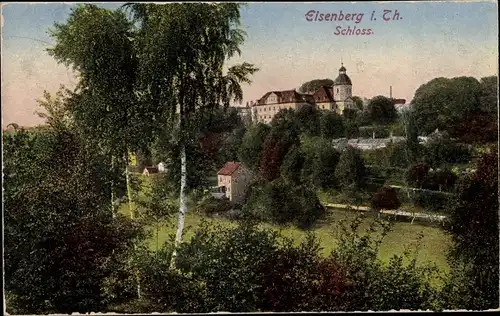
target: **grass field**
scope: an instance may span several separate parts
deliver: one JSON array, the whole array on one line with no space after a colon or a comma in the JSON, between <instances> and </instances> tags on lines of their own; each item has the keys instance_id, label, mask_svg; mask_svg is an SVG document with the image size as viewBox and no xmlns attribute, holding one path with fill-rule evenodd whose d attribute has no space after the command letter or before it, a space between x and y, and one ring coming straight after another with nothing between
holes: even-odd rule
<instances>
[{"instance_id":1,"label":"grass field","mask_svg":"<svg viewBox=\"0 0 500 316\"><path fill-rule=\"evenodd\" d=\"M418 255L417 256L419 264L428 262L436 264L443 271L448 271L449 268L445 256L445 252L448 247L449 238L440 228L427 225L416 222L412 224L408 222L396 222L392 230L385 238L380 247L379 258L387 263L393 255L403 254L406 246L411 246L416 244L419 234L423 234ZM332 233L335 228L335 223L343 219L348 221L355 219L356 213L343 210L330 210L328 218L317 227L313 229L320 242L324 255L328 255L335 247L335 238ZM209 222L220 223L224 225L236 225L236 223L223 218L207 218L189 212L186 216L184 235L184 240L188 240L191 238L203 219ZM161 247L168 239L175 234L177 218L172 218L169 223L165 223L159 226L158 239L156 237L156 227L151 228L152 236L150 242L151 249L155 250L157 246ZM306 232L294 227L275 227L264 223L263 227L272 228L281 231L284 236L292 237L299 244L306 236ZM367 217L361 228L360 232L364 232L368 225L371 217Z\"/></svg>"},{"instance_id":2,"label":"grass field","mask_svg":"<svg viewBox=\"0 0 500 316\"><path fill-rule=\"evenodd\" d=\"M385 238L380 247L379 258L386 262L394 255L403 254L405 247L414 246L420 234L423 234L420 244L420 249L417 257L419 263L434 263L443 271L448 271L449 267L446 260L446 253L450 239L442 229L431 225L426 222L420 222L416 221L412 224L409 222L398 220L394 225L392 230ZM352 221L357 215L355 212L343 210L330 209L326 218L313 229L320 242L324 255L328 255L332 251L335 246L336 241L332 233L336 228L335 223L342 220ZM149 243L152 250L156 250L158 244L159 248L176 233L177 216L174 216L167 222L160 224L158 232L158 239L156 236L156 227L152 225L151 230L152 235ZM209 222L220 223L224 225L236 225L236 223L223 218L209 218L189 212L192 208L192 203L190 203L186 217L184 235L184 240L189 240L203 219ZM292 237L299 244L306 236L306 232L295 227L277 227L267 224L263 224L264 227L272 228L281 231L284 236ZM361 228L360 232L364 232L371 220L371 215L368 215L365 220ZM129 215L129 209L127 204L122 204L121 209L125 214ZM146 192L148 180L144 179L143 188Z\"/></svg>"}]
</instances>

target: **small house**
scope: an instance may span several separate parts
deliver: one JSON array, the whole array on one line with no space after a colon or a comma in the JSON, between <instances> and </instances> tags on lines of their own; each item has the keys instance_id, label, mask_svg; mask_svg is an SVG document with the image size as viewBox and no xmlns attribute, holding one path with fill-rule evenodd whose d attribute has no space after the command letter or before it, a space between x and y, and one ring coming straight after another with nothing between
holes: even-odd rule
<instances>
[{"instance_id":1,"label":"small house","mask_svg":"<svg viewBox=\"0 0 500 316\"><path fill-rule=\"evenodd\" d=\"M225 187L225 193L227 198L233 203L240 204L244 202L244 200L250 179L250 173L241 163L237 162L227 162L218 172L218 187Z\"/></svg>"},{"instance_id":2,"label":"small house","mask_svg":"<svg viewBox=\"0 0 500 316\"><path fill-rule=\"evenodd\" d=\"M152 174L157 174L158 172L158 168L156 167L145 167L142 174L145 176L150 176Z\"/></svg>"},{"instance_id":3,"label":"small house","mask_svg":"<svg viewBox=\"0 0 500 316\"><path fill-rule=\"evenodd\" d=\"M158 170L159 173L163 173L167 172L167 168L165 163L164 162L160 162L157 166Z\"/></svg>"}]
</instances>

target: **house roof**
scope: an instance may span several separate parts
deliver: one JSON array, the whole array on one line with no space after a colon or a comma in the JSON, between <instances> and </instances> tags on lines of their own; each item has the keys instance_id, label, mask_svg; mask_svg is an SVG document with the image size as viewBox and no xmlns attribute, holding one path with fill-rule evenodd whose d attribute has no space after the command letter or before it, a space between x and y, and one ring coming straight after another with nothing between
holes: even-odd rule
<instances>
[{"instance_id":1,"label":"house roof","mask_svg":"<svg viewBox=\"0 0 500 316\"><path fill-rule=\"evenodd\" d=\"M148 171L148 173L158 173L158 168L156 167L145 167L143 172Z\"/></svg>"},{"instance_id":2,"label":"house roof","mask_svg":"<svg viewBox=\"0 0 500 316\"><path fill-rule=\"evenodd\" d=\"M271 91L266 93L263 97L258 100L256 105L264 105L269 95L273 93L277 95L278 98L277 103L286 103L301 102L305 102L305 98L299 93L294 89L290 89L292 90L278 91Z\"/></svg>"},{"instance_id":3,"label":"house roof","mask_svg":"<svg viewBox=\"0 0 500 316\"><path fill-rule=\"evenodd\" d=\"M333 94L333 89L332 87L322 86L313 94L313 99L314 97L315 102L319 103L324 102L332 102L334 101Z\"/></svg>"},{"instance_id":4,"label":"house roof","mask_svg":"<svg viewBox=\"0 0 500 316\"><path fill-rule=\"evenodd\" d=\"M240 167L241 163L237 162L227 162L223 168L222 168L218 171L218 175L222 175L229 176L231 175Z\"/></svg>"}]
</instances>

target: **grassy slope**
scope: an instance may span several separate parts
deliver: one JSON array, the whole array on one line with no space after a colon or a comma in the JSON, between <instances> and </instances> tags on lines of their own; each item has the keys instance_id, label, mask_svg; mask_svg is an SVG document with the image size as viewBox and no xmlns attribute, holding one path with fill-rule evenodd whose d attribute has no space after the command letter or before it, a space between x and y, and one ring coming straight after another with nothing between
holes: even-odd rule
<instances>
[{"instance_id":1,"label":"grassy slope","mask_svg":"<svg viewBox=\"0 0 500 316\"><path fill-rule=\"evenodd\" d=\"M437 227L427 226L417 223L411 224L407 222L397 222L394 226L393 230L386 236L381 246L379 254L380 258L386 262L394 255L404 253L405 246L414 245L420 233L424 236L421 242L418 260L420 263L429 262L435 263L441 270L448 271L448 266L446 260L445 253L449 240L445 233ZM328 255L335 246L335 239L331 232L335 229L335 222L343 219L352 220L356 215L352 212L340 210L331 210L328 218L325 222L314 229L314 232L319 239L322 246L324 255ZM189 240L204 217L192 213L188 213L186 217L185 234L184 240ZM175 233L176 218L172 218L171 221L160 226L158 241L159 247L170 238L168 237ZM298 244L305 238L306 232L293 227L286 227L280 228L266 224L262 226L281 230L284 236L292 237ZM151 229L153 234L150 243L151 250L155 250L157 243L155 226ZM225 219L205 218L205 220L224 224L225 225L236 225ZM367 226L368 218L361 230L362 233Z\"/></svg>"},{"instance_id":2,"label":"grassy slope","mask_svg":"<svg viewBox=\"0 0 500 316\"><path fill-rule=\"evenodd\" d=\"M435 263L441 270L448 271L448 266L446 259L445 254L449 241L449 237L439 228L416 222L412 223L401 221L395 223L392 231L385 237L380 249L379 255L382 260L387 262L394 254L402 254L406 247L415 243L420 233L424 236L420 244L420 250L418 256L419 263L430 262ZM353 212L342 210L330 210L327 218L313 230L316 235L319 239L325 255L329 254L335 245L335 239L332 235L332 232L335 228L335 223L342 219L351 220L357 215ZM175 233L175 228L177 221L177 217L175 216L170 219L168 223L161 223L157 240L156 236L156 226L151 227L152 236L150 242L151 249L155 250L157 246L157 241L160 247ZM189 212L193 207L189 207L186 218L184 234L185 234L184 240L188 240L194 233L203 218L208 221L213 221L227 225L235 225L231 221L219 218L208 218ZM299 244L305 237L307 233L294 227L276 227L266 224L263 226L274 228L282 231L283 235L291 237ZM122 204L120 208L125 214L129 214L127 204ZM147 190L149 180L144 178L143 189ZM369 220L368 217L360 232L363 232ZM141 193L140 197L145 197Z\"/></svg>"}]
</instances>

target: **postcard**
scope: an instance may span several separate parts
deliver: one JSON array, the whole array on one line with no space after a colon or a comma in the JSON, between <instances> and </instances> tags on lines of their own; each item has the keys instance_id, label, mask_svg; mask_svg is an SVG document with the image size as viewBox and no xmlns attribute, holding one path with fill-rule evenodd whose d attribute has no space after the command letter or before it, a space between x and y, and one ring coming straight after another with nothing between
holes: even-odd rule
<instances>
[{"instance_id":1,"label":"postcard","mask_svg":"<svg viewBox=\"0 0 500 316\"><path fill-rule=\"evenodd\" d=\"M495 310L499 308L498 93L498 1L400 1L396 2L248 2L174 2L2 3L2 105L4 313L12 315L91 313L234 313Z\"/></svg>"}]
</instances>

